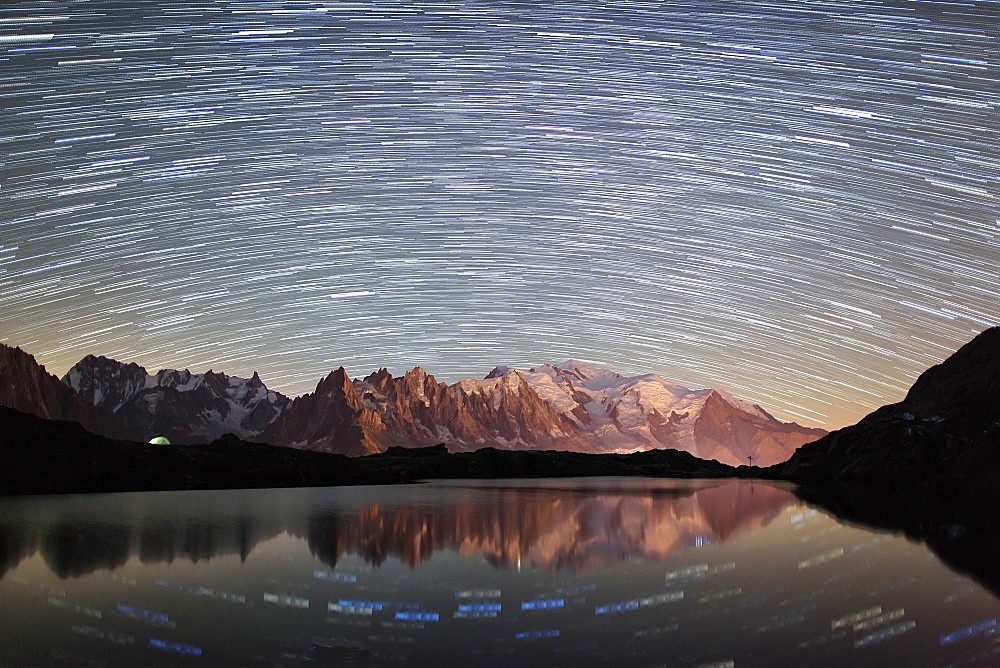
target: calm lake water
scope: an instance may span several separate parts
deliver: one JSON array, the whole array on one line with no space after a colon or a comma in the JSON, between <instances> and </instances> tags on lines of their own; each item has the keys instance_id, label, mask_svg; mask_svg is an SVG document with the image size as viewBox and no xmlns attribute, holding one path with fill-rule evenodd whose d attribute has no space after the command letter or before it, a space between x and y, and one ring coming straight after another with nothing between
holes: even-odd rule
<instances>
[{"instance_id":1,"label":"calm lake water","mask_svg":"<svg viewBox=\"0 0 1000 668\"><path fill-rule=\"evenodd\" d=\"M802 503L787 488L746 481L677 481L612 479L465 481L382 487L163 492L0 499L0 664L336 665L340 662L485 665L668 664L672 665L883 664L997 663L999 600L976 582L949 569L926 547L898 536L850 526Z\"/></svg>"}]
</instances>

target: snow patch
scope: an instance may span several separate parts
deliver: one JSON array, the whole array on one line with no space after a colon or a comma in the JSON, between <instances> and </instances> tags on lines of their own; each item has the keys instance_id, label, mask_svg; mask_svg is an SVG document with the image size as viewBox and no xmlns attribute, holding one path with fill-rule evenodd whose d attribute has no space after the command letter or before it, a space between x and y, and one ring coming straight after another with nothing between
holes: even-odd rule
<instances>
[{"instance_id":1,"label":"snow patch","mask_svg":"<svg viewBox=\"0 0 1000 668\"><path fill-rule=\"evenodd\" d=\"M770 417L763 409L751 403L737 398L722 390L715 390L726 402L742 411L758 417L766 419Z\"/></svg>"}]
</instances>

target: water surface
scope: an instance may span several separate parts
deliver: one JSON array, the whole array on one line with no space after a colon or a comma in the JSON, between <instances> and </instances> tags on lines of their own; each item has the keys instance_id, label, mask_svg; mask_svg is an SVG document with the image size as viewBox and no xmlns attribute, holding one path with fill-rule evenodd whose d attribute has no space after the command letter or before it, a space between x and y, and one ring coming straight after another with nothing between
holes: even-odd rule
<instances>
[{"instance_id":1,"label":"water surface","mask_svg":"<svg viewBox=\"0 0 1000 668\"><path fill-rule=\"evenodd\" d=\"M675 481L632 479L564 479L558 480L470 481L379 487L163 492L0 499L0 629L0 664L294 665L350 659L375 663L578 665L582 663L704 665L996 663L998 599L972 579L950 570L922 543L844 523L803 503L788 488L746 481Z\"/></svg>"}]
</instances>

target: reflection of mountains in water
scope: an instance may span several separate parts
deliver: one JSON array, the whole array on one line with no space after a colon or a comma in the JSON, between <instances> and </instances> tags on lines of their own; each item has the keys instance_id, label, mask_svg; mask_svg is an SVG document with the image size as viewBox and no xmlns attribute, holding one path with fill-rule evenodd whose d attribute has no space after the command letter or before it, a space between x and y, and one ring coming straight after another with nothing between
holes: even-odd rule
<instances>
[{"instance_id":1,"label":"reflection of mountains in water","mask_svg":"<svg viewBox=\"0 0 1000 668\"><path fill-rule=\"evenodd\" d=\"M481 555L496 567L528 566L550 570L584 571L630 559L663 560L678 550L700 544L722 543L745 530L762 526L797 499L788 491L770 486L730 482L715 486L669 493L630 493L603 491L589 493L517 488L477 488L475 496L445 507L383 507L376 503L360 509L355 517L319 513L310 517L309 545L315 556L333 566L345 554L356 554L376 566L392 556L414 568L440 550L451 550L464 555Z\"/></svg>"},{"instance_id":2,"label":"reflection of mountains in water","mask_svg":"<svg viewBox=\"0 0 1000 668\"><path fill-rule=\"evenodd\" d=\"M113 570L122 566L133 556L143 563L169 563L179 558L195 562L228 555L238 555L244 560L258 543L276 536L286 529L286 523L264 504L247 505L239 492L167 492L61 497L23 497L4 500L0 530L0 578L22 560L39 552L50 569L61 578L80 577L102 569Z\"/></svg>"},{"instance_id":3,"label":"reflection of mountains in water","mask_svg":"<svg viewBox=\"0 0 1000 668\"><path fill-rule=\"evenodd\" d=\"M263 490L256 492L167 492L114 496L76 497L70 507L68 499L12 499L0 524L0 576L24 559L40 551L47 565L61 578L82 576L100 569L116 569L136 555L143 563L172 562L175 558L196 561L234 554L245 560L257 544L284 533L305 538L314 556L333 567L344 554L356 554L376 566L391 557L415 567L441 549L482 556L498 568L520 565L579 572L628 559L662 560L681 548L725 541L746 530L762 526L797 499L784 489L735 481L700 488L673 489L581 490L503 487L477 488L423 486L396 488L397 494L379 494L384 488L339 493L344 499L315 498L322 490ZM418 490L419 503L412 504L406 490Z\"/></svg>"}]
</instances>

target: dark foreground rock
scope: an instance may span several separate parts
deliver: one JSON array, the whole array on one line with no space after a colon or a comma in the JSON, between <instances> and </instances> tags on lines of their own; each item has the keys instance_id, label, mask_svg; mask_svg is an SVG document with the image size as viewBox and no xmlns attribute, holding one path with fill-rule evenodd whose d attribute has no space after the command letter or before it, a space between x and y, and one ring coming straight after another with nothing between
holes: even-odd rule
<instances>
[{"instance_id":1,"label":"dark foreground rock","mask_svg":"<svg viewBox=\"0 0 1000 668\"><path fill-rule=\"evenodd\" d=\"M699 459L688 453L674 450L654 450L626 455L612 454L592 454L564 451L514 451L485 448L472 452L448 453L444 445L415 449L399 447L389 448L386 452L357 459L360 474L381 482L403 482L421 479L440 478L521 478L544 477L612 476L670 477L683 478L715 478L736 476L736 469L721 463Z\"/></svg>"},{"instance_id":2,"label":"dark foreground rock","mask_svg":"<svg viewBox=\"0 0 1000 668\"><path fill-rule=\"evenodd\" d=\"M983 332L944 361L922 373L902 402L880 408L853 426L839 430L799 448L788 461L762 470L762 476L805 481L840 480L902 480L934 486L968 486L990 488L995 475L1000 469L1000 328L995 327Z\"/></svg>"},{"instance_id":3,"label":"dark foreground rock","mask_svg":"<svg viewBox=\"0 0 1000 668\"><path fill-rule=\"evenodd\" d=\"M716 478L737 475L736 469L714 461L701 460L689 454L671 450L658 450L628 455L597 455L556 451L503 451L489 448L469 453L449 454L443 445L423 449L389 448L385 453L359 458L253 443L227 436L205 445L161 445L108 439L86 431L78 423L49 420L0 406L0 494L35 494L180 489L247 488L399 483L432 478L476 478L614 476L684 477Z\"/></svg>"}]
</instances>

